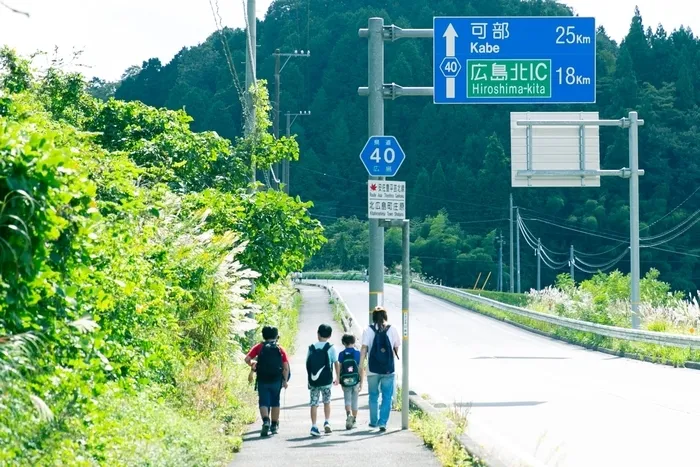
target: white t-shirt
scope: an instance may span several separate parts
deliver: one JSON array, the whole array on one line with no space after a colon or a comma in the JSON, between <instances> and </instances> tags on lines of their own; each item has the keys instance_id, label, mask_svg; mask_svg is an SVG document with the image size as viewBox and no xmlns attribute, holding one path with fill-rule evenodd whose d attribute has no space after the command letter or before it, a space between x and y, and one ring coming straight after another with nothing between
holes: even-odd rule
<instances>
[{"instance_id":1,"label":"white t-shirt","mask_svg":"<svg viewBox=\"0 0 700 467\"><path fill-rule=\"evenodd\" d=\"M374 341L375 333L372 327L368 327L363 331L362 340L362 346L367 346L367 355L369 356ZM401 345L401 338L399 333L396 327L392 325L387 332L388 337L393 348L398 350ZM374 374L368 370L366 374Z\"/></svg>"}]
</instances>

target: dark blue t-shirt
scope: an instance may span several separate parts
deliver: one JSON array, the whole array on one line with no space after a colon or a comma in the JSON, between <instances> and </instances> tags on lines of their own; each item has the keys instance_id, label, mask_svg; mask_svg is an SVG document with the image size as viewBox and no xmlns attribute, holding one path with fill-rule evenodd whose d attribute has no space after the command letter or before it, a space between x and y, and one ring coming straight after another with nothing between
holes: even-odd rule
<instances>
[{"instance_id":1,"label":"dark blue t-shirt","mask_svg":"<svg viewBox=\"0 0 700 467\"><path fill-rule=\"evenodd\" d=\"M360 351L354 348L345 348L340 354L337 361L341 362L346 358L354 358L355 361L359 366L360 362Z\"/></svg>"}]
</instances>

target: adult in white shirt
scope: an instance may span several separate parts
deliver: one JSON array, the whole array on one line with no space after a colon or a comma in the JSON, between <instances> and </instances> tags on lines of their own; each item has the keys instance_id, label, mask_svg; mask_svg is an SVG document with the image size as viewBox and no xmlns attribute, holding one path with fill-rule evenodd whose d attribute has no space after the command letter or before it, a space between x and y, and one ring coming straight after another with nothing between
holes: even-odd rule
<instances>
[{"instance_id":1,"label":"adult in white shirt","mask_svg":"<svg viewBox=\"0 0 700 467\"><path fill-rule=\"evenodd\" d=\"M380 431L384 432L388 423L395 386L395 355L398 359L398 350L401 344L400 336L398 330L388 324L387 310L382 306L378 306L373 310L372 317L373 324L367 327L363 332L360 362L360 367L364 365L365 358L368 358L368 367L367 376L369 399L370 420L369 426L373 428L379 427ZM382 400L379 408L379 399L380 393Z\"/></svg>"}]
</instances>

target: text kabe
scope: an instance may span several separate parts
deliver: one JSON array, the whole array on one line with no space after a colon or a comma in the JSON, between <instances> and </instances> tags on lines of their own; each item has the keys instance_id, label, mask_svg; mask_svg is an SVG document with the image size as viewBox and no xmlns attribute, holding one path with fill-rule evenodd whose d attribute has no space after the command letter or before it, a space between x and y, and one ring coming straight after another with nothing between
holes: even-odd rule
<instances>
[{"instance_id":1,"label":"text kabe","mask_svg":"<svg viewBox=\"0 0 700 467\"><path fill-rule=\"evenodd\" d=\"M470 52L474 54L498 54L500 51L500 45L493 45L489 43L481 44L477 42L471 42L470 45Z\"/></svg>"}]
</instances>

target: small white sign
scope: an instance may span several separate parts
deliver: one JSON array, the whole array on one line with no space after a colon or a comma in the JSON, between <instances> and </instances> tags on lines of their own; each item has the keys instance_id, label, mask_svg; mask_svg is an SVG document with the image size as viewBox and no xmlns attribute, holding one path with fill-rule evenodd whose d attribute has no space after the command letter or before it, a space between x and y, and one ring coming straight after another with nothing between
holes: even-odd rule
<instances>
[{"instance_id":1,"label":"small white sign","mask_svg":"<svg viewBox=\"0 0 700 467\"><path fill-rule=\"evenodd\" d=\"M370 180L368 183L368 219L393 220L404 220L406 213L406 193L405 182L396 181Z\"/></svg>"}]
</instances>

